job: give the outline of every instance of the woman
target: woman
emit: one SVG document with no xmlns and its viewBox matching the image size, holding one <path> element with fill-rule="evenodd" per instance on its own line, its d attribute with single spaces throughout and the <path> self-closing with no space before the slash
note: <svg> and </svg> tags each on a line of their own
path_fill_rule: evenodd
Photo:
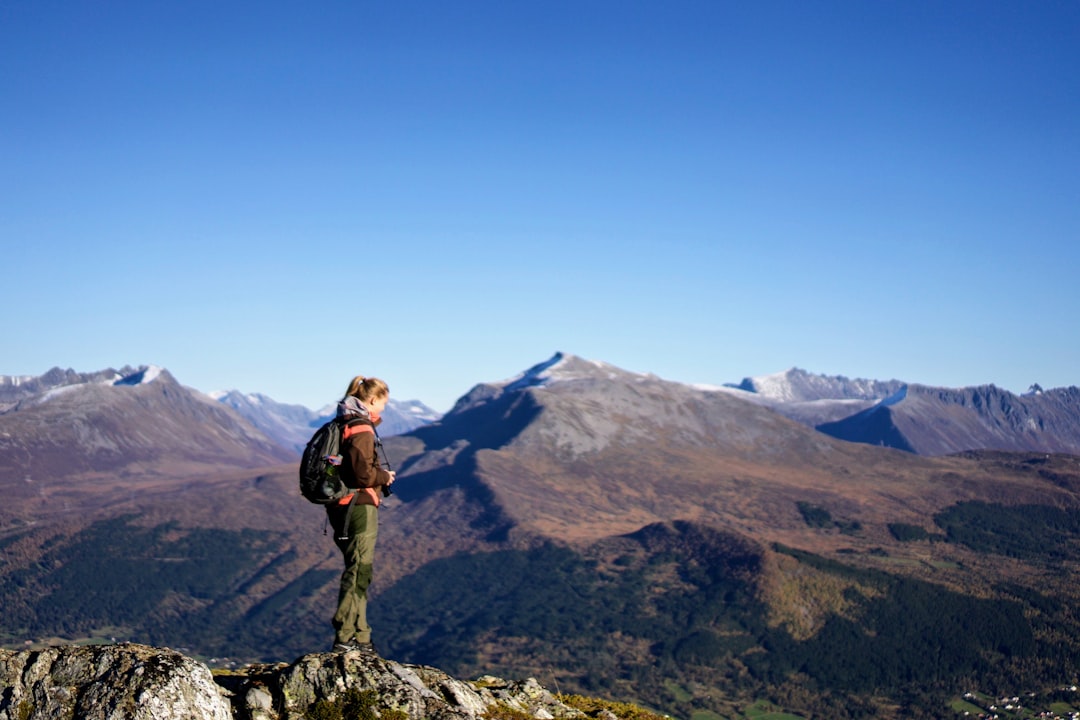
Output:
<svg viewBox="0 0 1080 720">
<path fill-rule="evenodd" d="M 381 379 L 357 376 L 351 382 L 344 398 L 338 405 L 337 415 L 345 424 L 342 451 L 342 478 L 345 485 L 356 490 L 335 504 L 327 506 L 328 519 L 335 532 L 335 542 L 343 553 L 345 566 L 340 585 L 338 607 L 333 619 L 335 634 L 334 651 L 358 650 L 375 655 L 366 614 L 367 590 L 372 578 L 374 551 L 378 528 L 377 510 L 383 490 L 395 481 L 395 474 L 381 467 L 377 451 L 377 437 L 374 429 L 381 421 L 380 417 L 389 399 L 389 389 Z"/>
</svg>

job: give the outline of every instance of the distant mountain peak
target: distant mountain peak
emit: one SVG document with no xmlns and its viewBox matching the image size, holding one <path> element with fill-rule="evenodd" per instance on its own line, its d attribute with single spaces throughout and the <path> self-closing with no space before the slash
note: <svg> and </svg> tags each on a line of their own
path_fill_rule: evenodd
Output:
<svg viewBox="0 0 1080 720">
<path fill-rule="evenodd" d="M 549 359 L 535 365 L 505 382 L 504 389 L 510 391 L 533 387 L 542 386 L 556 378 L 560 367 L 568 364 L 568 357 L 563 352 L 557 352 Z"/>
<path fill-rule="evenodd" d="M 238 402 L 245 402 L 255 406 L 275 402 L 272 398 L 260 393 L 244 393 L 238 390 L 218 390 L 206 393 L 207 396 L 217 401 L 232 405 L 234 405 Z M 234 402 L 226 402 L 230 400 Z"/>
<path fill-rule="evenodd" d="M 0 396 L 0 438 L 0 474 L 58 479 L 74 477 L 84 473 L 125 473 L 161 467 L 163 473 L 212 468 L 260 467 L 292 460 L 295 454 L 278 444 L 230 408 L 208 401 L 201 393 L 181 386 L 167 370 L 155 365 L 109 369 L 93 373 L 50 372 L 50 377 L 24 383 L 21 395 Z"/>
<path fill-rule="evenodd" d="M 454 415 L 484 405 L 497 399 L 539 388 L 549 388 L 555 385 L 578 381 L 637 380 L 656 379 L 655 376 L 627 371 L 608 363 L 585 359 L 575 355 L 557 351 L 552 357 L 527 369 L 523 372 L 502 381 L 481 383 L 476 385 L 460 398 L 447 414 Z"/>
<path fill-rule="evenodd" d="M 1076 453 L 1080 443 L 1080 425 L 1077 411 L 1080 401 L 1080 388 L 1030 391 L 1020 396 L 992 384 L 952 389 L 914 384 L 877 403 L 873 407 L 840 420 L 816 425 L 818 430 L 843 440 L 888 446 L 922 455 L 945 455 L 968 451 L 989 450 L 1012 452 Z"/>
<path fill-rule="evenodd" d="M 302 452 L 314 429 L 336 415 L 337 403 L 328 404 L 320 410 L 312 410 L 302 405 L 278 402 L 271 397 L 261 393 L 244 393 L 238 390 L 208 392 L 208 397 L 235 410 L 249 422 L 285 447 Z M 420 426 L 437 420 L 441 415 L 418 400 L 401 401 L 392 398 L 384 411 L 380 434 L 384 437 L 405 433 Z"/>
<path fill-rule="evenodd" d="M 744 379 L 737 387 L 775 400 L 788 401 L 793 400 L 795 393 L 794 388 L 801 379 L 808 377 L 809 373 L 796 367 L 792 367 L 784 371 Z"/>
<path fill-rule="evenodd" d="M 49 402 L 86 388 L 95 386 L 118 387 L 135 387 L 162 381 L 175 384 L 175 380 L 164 368 L 154 365 L 144 365 L 137 368 L 126 366 L 118 370 L 112 368 L 88 373 L 80 373 L 70 369 L 65 370 L 55 367 L 41 376 L 0 376 L 0 413 L 18 406 L 27 407 Z"/>
<path fill-rule="evenodd" d="M 497 385 L 504 391 L 515 391 L 535 387 L 543 387 L 552 383 L 590 378 L 634 377 L 645 378 L 649 375 L 629 372 L 613 365 L 600 361 L 590 360 L 559 351 L 555 353 L 552 357 Z"/>
<path fill-rule="evenodd" d="M 830 376 L 816 374 L 794 367 L 784 371 L 767 375 L 744 378 L 740 383 L 727 386 L 749 392 L 771 400 L 787 403 L 794 402 L 807 402 L 826 399 L 835 400 L 864 400 L 879 401 L 899 391 L 905 384 L 899 381 L 883 381 L 863 379 L 850 379 L 842 375 Z"/>
</svg>

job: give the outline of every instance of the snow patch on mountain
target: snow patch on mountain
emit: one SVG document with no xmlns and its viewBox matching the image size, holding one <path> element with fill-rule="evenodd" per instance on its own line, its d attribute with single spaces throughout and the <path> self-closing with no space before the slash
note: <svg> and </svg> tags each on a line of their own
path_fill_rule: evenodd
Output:
<svg viewBox="0 0 1080 720">
<path fill-rule="evenodd" d="M 31 399 L 37 403 L 46 402 L 62 395 L 67 394 L 79 388 L 79 385 L 67 385 L 50 389 L 35 398 Z"/>
<path fill-rule="evenodd" d="M 795 368 L 782 372 L 761 376 L 754 378 L 754 386 L 757 393 L 769 398 L 786 402 L 795 400 L 796 398 L 791 380 L 791 376 Z"/>
<path fill-rule="evenodd" d="M 51 384 L 41 382 L 49 375 L 37 377 L 20 377 L 17 382 L 10 382 L 12 378 L 8 376 L 0 376 L 0 385 L 12 388 L 15 393 L 18 387 L 25 385 L 27 394 L 13 402 L 0 404 L 0 410 L 6 411 L 15 408 L 24 408 L 41 405 L 91 386 L 123 387 L 144 385 L 153 382 L 166 372 L 162 367 L 150 365 L 136 369 L 126 366 L 119 371 L 111 369 L 95 373 L 81 374 L 70 370 L 66 372 L 54 371 Z"/>
<path fill-rule="evenodd" d="M 835 400 L 852 399 L 879 401 L 898 391 L 905 384 L 897 380 L 883 381 L 860 379 L 850 379 L 844 376 L 815 375 L 798 368 L 792 368 L 783 372 L 760 376 L 744 378 L 741 383 L 729 387 L 755 394 L 782 403 L 790 403 L 829 399 Z"/>
<path fill-rule="evenodd" d="M 502 383 L 504 390 L 512 392 L 532 387 L 541 387 L 556 379 L 559 367 L 567 364 L 567 359 L 562 352 L 557 352 L 553 357 L 546 361 L 533 366 L 522 373 Z"/>
<path fill-rule="evenodd" d="M 242 393 L 236 390 L 228 391 L 217 390 L 206 393 L 209 397 L 220 402 L 225 400 L 230 399 L 236 402 L 242 401 L 248 404 L 257 406 L 276 402 L 264 395 L 257 393 Z"/>
<path fill-rule="evenodd" d="M 655 377 L 648 374 L 627 371 L 605 362 L 587 359 L 557 351 L 551 358 L 530 368 L 522 373 L 495 385 L 503 391 L 511 392 L 531 388 L 548 386 L 553 383 L 595 378 L 601 376 L 607 379 L 624 378 L 634 378 L 642 380 Z"/>
<path fill-rule="evenodd" d="M 718 385 L 703 383 L 689 384 L 693 389 L 708 393 L 720 393 L 730 395 L 746 401 L 769 406 L 776 404 L 778 401 L 770 397 L 732 385 Z"/>
<path fill-rule="evenodd" d="M 908 386 L 904 385 L 900 390 L 881 401 L 878 405 L 878 407 L 891 406 L 897 405 L 907 397 L 908 391 Z"/>
</svg>

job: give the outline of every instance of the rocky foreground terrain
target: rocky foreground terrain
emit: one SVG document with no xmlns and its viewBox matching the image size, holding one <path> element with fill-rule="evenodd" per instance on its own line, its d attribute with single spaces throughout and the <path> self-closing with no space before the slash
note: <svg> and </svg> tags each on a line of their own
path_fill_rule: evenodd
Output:
<svg viewBox="0 0 1080 720">
<path fill-rule="evenodd" d="M 114 645 L 53 647 L 34 651 L 0 651 L 0 720 L 39 720 L 63 718 L 90 720 L 287 720 L 334 718 L 469 720 L 498 713 L 549 720 L 556 718 L 586 718 L 587 714 L 564 703 L 532 679 L 517 683 L 488 676 L 473 682 L 460 681 L 435 668 L 398 663 L 358 652 L 308 654 L 289 664 L 254 665 L 228 674 L 212 674 L 208 667 L 173 650 L 129 643 Z"/>
</svg>

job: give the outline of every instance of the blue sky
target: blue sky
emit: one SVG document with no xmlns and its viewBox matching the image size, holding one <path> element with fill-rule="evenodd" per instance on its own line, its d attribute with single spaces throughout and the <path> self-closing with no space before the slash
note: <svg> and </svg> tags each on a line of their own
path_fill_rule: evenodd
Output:
<svg viewBox="0 0 1080 720">
<path fill-rule="evenodd" d="M 5 326 L 0 339 L 0 375 L 38 375 L 55 366 L 85 370 L 156 363 L 198 390 L 237 389 L 316 407 L 337 398 L 353 373 L 382 376 L 397 398 L 417 398 L 442 411 L 477 382 L 505 379 L 560 350 L 682 382 L 721 384 L 797 366 L 813 372 L 957 387 L 991 383 L 1020 393 L 1033 381 L 1051 387 L 1080 384 L 1080 3 L 1073 1 L 645 2 L 464 0 L 460 2 L 219 2 L 0 0 L 0 230 Z"/>
</svg>

